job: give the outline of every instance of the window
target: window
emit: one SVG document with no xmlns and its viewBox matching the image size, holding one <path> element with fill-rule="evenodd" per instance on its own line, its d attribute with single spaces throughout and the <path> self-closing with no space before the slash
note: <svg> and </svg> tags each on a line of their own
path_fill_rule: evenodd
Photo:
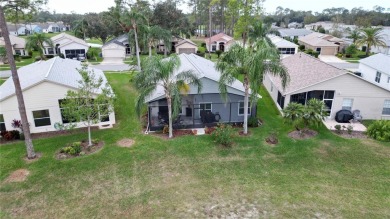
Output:
<svg viewBox="0 0 390 219">
<path fill-rule="evenodd" d="M 21 55 L 21 50 L 17 49 L 15 51 L 16 56 L 17 55 Z"/>
<path fill-rule="evenodd" d="M 319 53 L 321 53 L 321 48 L 316 48 L 316 51 Z"/>
<path fill-rule="evenodd" d="M 33 115 L 35 126 L 36 127 L 46 126 L 51 125 L 49 110 L 40 110 L 36 111 L 32 111 Z"/>
<path fill-rule="evenodd" d="M 283 96 L 282 95 L 279 91 L 278 93 L 277 102 L 279 106 L 283 109 L 284 107 L 285 97 Z"/>
<path fill-rule="evenodd" d="M 390 100 L 385 100 L 384 103 L 382 114 L 385 115 L 390 115 Z"/>
<path fill-rule="evenodd" d="M 349 98 L 344 98 L 343 100 L 342 109 L 345 110 L 349 110 L 351 111 L 352 109 L 353 99 Z"/>
<path fill-rule="evenodd" d="M 126 46 L 126 54 L 131 54 L 131 49 L 129 44 L 124 45 Z"/>
<path fill-rule="evenodd" d="M 239 102 L 238 116 L 239 115 L 244 115 L 244 102 Z M 248 104 L 248 115 L 252 114 L 251 113 L 250 101 Z"/>
<path fill-rule="evenodd" d="M 390 83 L 390 76 L 388 76 L 387 84 L 388 83 Z"/>
<path fill-rule="evenodd" d="M 52 48 L 47 48 L 47 54 L 54 54 L 54 49 Z"/>
<path fill-rule="evenodd" d="M 199 105 L 201 110 L 212 111 L 212 104 L 210 103 L 200 103 Z"/>
<path fill-rule="evenodd" d="M 306 100 L 307 94 L 305 91 L 304 93 L 302 93 L 291 95 L 290 100 L 290 102 L 300 103 L 300 104 L 304 105 L 306 104 Z"/>
<path fill-rule="evenodd" d="M 6 131 L 5 123 L 3 115 L 4 114 L 0 114 L 0 132 L 5 131 Z"/>
<path fill-rule="evenodd" d="M 216 45 L 212 45 L 212 51 L 216 51 Z"/>
<path fill-rule="evenodd" d="M 380 83 L 381 73 L 379 72 L 376 73 L 375 81 L 378 83 Z"/>
</svg>

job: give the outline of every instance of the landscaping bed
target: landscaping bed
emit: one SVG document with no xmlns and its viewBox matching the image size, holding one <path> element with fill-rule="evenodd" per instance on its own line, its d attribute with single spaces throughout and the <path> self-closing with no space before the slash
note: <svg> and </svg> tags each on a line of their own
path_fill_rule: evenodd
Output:
<svg viewBox="0 0 390 219">
<path fill-rule="evenodd" d="M 341 130 L 343 131 L 332 130 L 333 133 L 344 138 L 353 139 L 365 139 L 369 137 L 365 134 L 365 132 L 353 131 L 349 133 L 347 132 L 349 131 Z"/>
<path fill-rule="evenodd" d="M 287 135 L 291 138 L 300 140 L 305 139 L 309 139 L 315 137 L 318 133 L 316 131 L 309 129 L 305 129 L 300 131 L 296 130 L 291 132 Z"/>
<path fill-rule="evenodd" d="M 64 159 L 68 159 L 76 157 L 83 156 L 94 153 L 98 151 L 104 146 L 104 142 L 102 141 L 93 141 L 91 146 L 88 146 L 88 141 L 84 140 L 80 142 L 74 142 L 61 149 L 61 150 L 56 153 L 56 158 L 60 160 Z"/>
</svg>

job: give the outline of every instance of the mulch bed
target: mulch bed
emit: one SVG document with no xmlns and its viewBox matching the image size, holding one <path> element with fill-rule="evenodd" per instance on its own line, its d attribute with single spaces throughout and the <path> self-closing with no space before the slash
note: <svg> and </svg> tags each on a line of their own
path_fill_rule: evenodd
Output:
<svg viewBox="0 0 390 219">
<path fill-rule="evenodd" d="M 288 135 L 290 138 L 302 140 L 303 139 L 307 139 L 315 137 L 318 133 L 316 131 L 308 129 L 303 129 L 305 130 L 301 130 L 301 132 L 296 130 L 289 133 Z"/>
<path fill-rule="evenodd" d="M 133 146 L 135 142 L 133 139 L 124 138 L 126 139 L 122 139 L 116 142 L 118 146 L 123 147 L 125 147 L 129 148 Z"/>
<path fill-rule="evenodd" d="M 366 139 L 368 138 L 366 134 L 364 132 L 352 131 L 352 133 L 350 134 L 346 131 L 343 130 L 342 132 L 341 130 L 341 133 L 336 132 L 338 131 L 331 131 L 335 134 L 341 137 L 349 139 Z"/>
<path fill-rule="evenodd" d="M 24 157 L 25 162 L 28 163 L 32 163 L 38 160 L 42 157 L 42 153 L 38 152 L 34 153 L 36 154 L 36 157 L 33 159 L 28 159 L 26 154 L 26 157 Z"/>
<path fill-rule="evenodd" d="M 193 130 L 173 130 L 173 137 L 172 139 L 177 137 L 190 135 L 194 135 L 195 134 L 191 131 Z M 168 133 L 164 134 L 161 130 L 160 132 L 153 132 L 149 133 L 150 135 L 162 138 L 163 139 L 170 139 Z"/>
<path fill-rule="evenodd" d="M 83 156 L 94 153 L 98 151 L 103 148 L 105 142 L 101 141 L 96 144 L 91 145 L 93 146 L 88 146 L 88 141 L 85 141 L 85 140 L 81 142 L 82 151 L 80 152 L 84 152 L 84 154 Z M 82 155 L 75 154 L 77 155 L 72 155 L 65 153 L 61 153 L 59 150 L 56 154 L 56 159 L 62 160 L 64 159 L 68 159 L 81 156 Z"/>
<path fill-rule="evenodd" d="M 241 130 L 238 132 L 239 136 L 244 136 L 244 137 L 249 136 L 253 135 L 252 134 L 248 129 L 247 134 L 246 133 L 245 135 L 243 130 Z"/>
</svg>

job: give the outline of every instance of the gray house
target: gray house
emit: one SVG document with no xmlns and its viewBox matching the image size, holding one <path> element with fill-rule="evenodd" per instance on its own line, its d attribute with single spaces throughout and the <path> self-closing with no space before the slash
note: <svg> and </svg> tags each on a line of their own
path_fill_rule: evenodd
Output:
<svg viewBox="0 0 390 219">
<path fill-rule="evenodd" d="M 173 128 L 179 129 L 182 128 L 202 128 L 216 125 L 218 123 L 242 123 L 244 119 L 244 88 L 241 82 L 236 79 L 228 88 L 228 102 L 222 100 L 218 87 L 220 73 L 215 68 L 215 63 L 211 61 L 194 54 L 179 54 L 181 65 L 177 72 L 191 70 L 196 73 L 203 83 L 203 87 L 200 93 L 197 92 L 197 87 L 190 84 L 190 88 L 188 93 L 182 95 L 181 107 L 181 111 L 178 117 L 174 119 L 174 123 Z M 163 87 L 159 86 L 150 96 L 145 99 L 148 106 L 148 126 L 150 131 L 161 130 L 168 120 L 168 109 Z M 249 116 L 256 116 L 256 105 L 248 108 Z"/>
</svg>

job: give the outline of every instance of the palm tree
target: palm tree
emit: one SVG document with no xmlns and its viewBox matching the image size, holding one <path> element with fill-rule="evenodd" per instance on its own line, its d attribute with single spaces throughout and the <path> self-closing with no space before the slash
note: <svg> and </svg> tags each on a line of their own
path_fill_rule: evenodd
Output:
<svg viewBox="0 0 390 219">
<path fill-rule="evenodd" d="M 140 28 L 144 28 L 140 26 L 143 25 L 147 23 L 147 20 L 144 15 L 140 13 L 135 10 L 131 10 L 131 11 L 126 13 L 124 17 L 124 22 L 130 24 L 131 26 L 131 30 L 133 31 L 129 31 L 129 35 L 133 35 L 130 33 L 133 33 L 135 42 L 137 62 L 138 70 L 142 71 L 141 70 L 141 63 L 139 53 L 139 48 L 138 33 Z"/>
<path fill-rule="evenodd" d="M 271 41 L 267 36 L 267 34 L 269 34 L 280 35 L 278 31 L 275 31 L 271 29 L 271 25 L 269 22 L 268 24 L 261 22 L 255 22 L 254 24 L 249 27 L 248 36 L 248 42 L 250 46 L 260 41 L 267 41 L 270 46 L 273 45 Z"/>
<path fill-rule="evenodd" d="M 361 38 L 360 31 L 359 29 L 354 29 L 354 30 L 350 32 L 349 36 L 346 37 L 353 40 L 353 44 L 355 44 L 357 40 Z"/>
<path fill-rule="evenodd" d="M 159 26 L 150 26 L 148 27 L 147 28 L 147 42 L 149 50 L 149 57 L 151 57 L 152 53 L 152 47 L 156 45 L 158 42 L 163 41 L 165 45 L 166 40 L 170 42 L 171 36 L 171 32 L 164 29 Z"/>
<path fill-rule="evenodd" d="M 49 45 L 51 47 L 53 47 L 53 44 L 50 38 L 48 37 L 43 33 L 34 33 L 34 34 L 27 37 L 26 48 L 28 50 L 33 50 L 33 49 L 38 51 L 40 56 L 42 60 L 45 60 L 46 58 L 43 52 L 45 48 L 44 45 L 45 43 Z"/>
<path fill-rule="evenodd" d="M 221 73 L 219 84 L 219 89 L 224 100 L 227 100 L 227 85 L 232 83 L 236 78 L 243 77 L 243 85 L 245 90 L 244 109 L 248 109 L 249 101 L 249 89 L 251 89 L 251 98 L 252 102 L 256 101 L 262 81 L 264 75 L 268 73 L 282 77 L 281 78 L 283 87 L 285 87 L 289 80 L 289 76 L 287 71 L 280 61 L 279 51 L 273 46 L 269 39 L 266 37 L 258 37 L 258 41 L 252 44 L 248 49 L 238 44 L 233 45 L 229 50 L 223 54 L 216 67 Z M 248 110 L 244 110 L 244 134 L 247 134 Z M 252 34 L 252 39 L 255 37 Z"/>
<path fill-rule="evenodd" d="M 182 88 L 188 87 L 188 84 L 192 84 L 198 88 L 198 93 L 201 91 L 202 87 L 201 81 L 193 71 L 187 71 L 177 72 L 180 66 L 180 60 L 178 56 L 175 55 L 165 59 L 158 56 L 153 56 L 145 60 L 142 65 L 143 69 L 140 73 L 136 75 L 134 82 L 136 87 L 140 92 L 136 102 L 136 109 L 139 116 L 146 97 L 150 95 L 159 85 L 163 87 L 168 106 L 169 128 L 169 138 L 173 138 L 172 129 L 172 118 L 178 114 L 181 103 L 181 91 L 186 90 Z"/>
<path fill-rule="evenodd" d="M 299 127 L 301 120 L 304 114 L 304 111 L 305 109 L 303 105 L 299 103 L 291 102 L 283 109 L 283 116 L 286 122 L 287 122 L 293 125 L 297 131 L 301 131 Z"/>
<path fill-rule="evenodd" d="M 368 56 L 372 45 L 376 47 L 381 46 L 385 47 L 386 45 L 385 40 L 383 34 L 381 34 L 382 28 L 365 28 L 361 30 L 361 38 L 356 41 L 357 45 L 367 45 L 366 51 L 366 55 Z"/>
<path fill-rule="evenodd" d="M 25 139 L 25 143 L 27 151 L 27 155 L 28 159 L 32 159 L 36 157 L 36 153 L 35 153 L 31 137 L 29 124 L 28 122 L 25 105 L 24 103 L 24 99 L 18 75 L 14 57 L 13 56 L 13 52 L 8 29 L 5 18 L 3 8 L 0 4 L 0 28 L 2 31 L 2 36 L 4 37 L 5 45 L 9 63 L 11 69 L 12 79 L 14 83 L 15 89 L 15 93 L 17 98 L 19 111 L 21 117 L 23 132 Z"/>
</svg>

